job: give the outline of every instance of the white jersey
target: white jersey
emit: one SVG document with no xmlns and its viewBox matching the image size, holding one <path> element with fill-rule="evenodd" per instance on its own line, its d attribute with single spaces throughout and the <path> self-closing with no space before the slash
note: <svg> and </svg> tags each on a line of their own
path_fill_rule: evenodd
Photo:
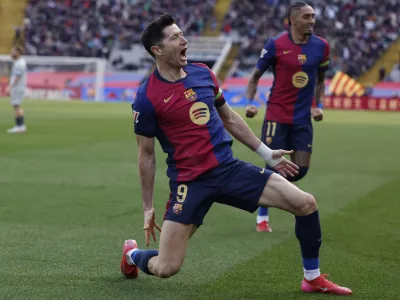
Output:
<svg viewBox="0 0 400 300">
<path fill-rule="evenodd" d="M 14 62 L 11 73 L 10 84 L 11 85 L 13 86 L 13 90 L 21 91 L 25 89 L 26 83 L 26 76 L 27 66 L 26 62 L 24 58 L 20 57 L 19 59 Z M 21 76 L 21 77 L 17 84 L 14 87 L 14 80 L 15 82 L 17 76 Z"/>
</svg>

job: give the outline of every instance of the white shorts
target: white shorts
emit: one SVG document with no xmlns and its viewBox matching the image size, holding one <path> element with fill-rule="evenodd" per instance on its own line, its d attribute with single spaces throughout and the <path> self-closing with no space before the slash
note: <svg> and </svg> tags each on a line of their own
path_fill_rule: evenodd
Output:
<svg viewBox="0 0 400 300">
<path fill-rule="evenodd" d="M 11 104 L 14 106 L 19 105 L 21 105 L 23 97 L 24 97 L 24 90 L 19 90 L 19 89 L 17 90 L 12 90 L 10 93 Z"/>
</svg>

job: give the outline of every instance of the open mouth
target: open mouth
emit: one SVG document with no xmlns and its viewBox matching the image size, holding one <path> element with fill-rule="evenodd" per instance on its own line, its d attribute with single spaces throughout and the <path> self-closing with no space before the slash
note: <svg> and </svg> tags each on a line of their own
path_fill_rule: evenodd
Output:
<svg viewBox="0 0 400 300">
<path fill-rule="evenodd" d="M 183 49 L 180 53 L 180 58 L 183 60 L 187 60 L 186 54 L 187 48 Z"/>
</svg>

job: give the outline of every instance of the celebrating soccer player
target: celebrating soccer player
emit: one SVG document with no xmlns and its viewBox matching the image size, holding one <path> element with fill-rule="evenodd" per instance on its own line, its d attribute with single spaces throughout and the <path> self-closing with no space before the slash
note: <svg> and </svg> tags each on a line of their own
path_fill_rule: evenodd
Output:
<svg viewBox="0 0 400 300">
<path fill-rule="evenodd" d="M 317 121 L 321 121 L 323 117 L 323 105 L 325 72 L 329 64 L 329 45 L 325 40 L 313 34 L 313 27 L 315 23 L 315 14 L 313 8 L 304 2 L 297 2 L 288 9 L 289 31 L 267 41 L 256 66 L 249 80 L 246 96 L 248 103 L 246 110 L 246 116 L 252 119 L 257 113 L 257 107 L 252 104 L 256 92 L 259 79 L 268 68 L 272 67 L 274 79 L 267 105 L 265 118 L 262 129 L 262 142 L 272 149 L 290 149 L 295 151 L 291 154 L 291 161 L 300 167 L 297 176 L 287 178 L 293 182 L 300 180 L 307 174 L 310 164 L 313 140 L 313 129 L 311 121 L 311 116 Z M 262 232 L 272 232 L 269 222 L 268 208 L 261 207 L 258 212 L 256 230 Z M 318 107 L 311 109 L 314 96 Z M 265 167 L 271 169 L 269 165 Z"/>
<path fill-rule="evenodd" d="M 141 182 L 144 213 L 144 227 L 147 245 L 151 236 L 155 239 L 155 228 L 161 230 L 157 224 L 153 204 L 153 192 L 156 167 L 155 146 L 156 137 L 167 156 L 167 161 L 171 192 L 164 217 L 158 250 L 139 250 L 136 240 L 125 240 L 121 264 L 121 271 L 125 276 L 134 278 L 138 276 L 139 269 L 147 274 L 164 278 L 171 277 L 179 271 L 183 263 L 189 239 L 203 222 L 205 216 L 214 202 L 235 207 L 252 213 L 259 207 L 273 207 L 288 211 L 296 216 L 295 232 L 300 244 L 304 268 L 303 291 L 339 294 L 351 294 L 351 290 L 336 285 L 319 272 L 319 251 L 322 239 L 319 217 L 314 197 L 287 181 L 285 176 L 298 176 L 298 167 L 283 156 L 292 152 L 283 150 L 272 150 L 258 139 L 239 115 L 232 110 L 226 102 L 212 71 L 203 64 L 187 64 L 187 40 L 170 15 L 165 14 L 147 26 L 142 35 L 142 42 L 145 48 L 156 59 L 156 69 L 139 89 L 133 107 L 134 126 L 139 149 L 139 170 Z M 234 158 L 231 149 L 232 140 L 228 132 L 235 138 L 262 157 L 266 163 L 283 176 Z"/>
</svg>

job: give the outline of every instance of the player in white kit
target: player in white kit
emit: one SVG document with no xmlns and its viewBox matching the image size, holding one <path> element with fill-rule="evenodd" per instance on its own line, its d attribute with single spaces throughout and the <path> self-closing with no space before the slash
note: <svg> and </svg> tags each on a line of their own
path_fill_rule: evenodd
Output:
<svg viewBox="0 0 400 300">
<path fill-rule="evenodd" d="M 21 57 L 22 53 L 22 49 L 18 47 L 13 47 L 11 52 L 11 56 L 14 61 L 11 73 L 9 85 L 6 90 L 6 93 L 10 95 L 11 103 L 14 108 L 15 114 L 15 118 L 16 126 L 7 130 L 8 133 L 21 133 L 26 132 L 27 129 L 24 123 L 24 112 L 21 106 L 22 100 L 23 99 L 26 85 L 26 73 L 27 67 L 25 59 Z"/>
</svg>

